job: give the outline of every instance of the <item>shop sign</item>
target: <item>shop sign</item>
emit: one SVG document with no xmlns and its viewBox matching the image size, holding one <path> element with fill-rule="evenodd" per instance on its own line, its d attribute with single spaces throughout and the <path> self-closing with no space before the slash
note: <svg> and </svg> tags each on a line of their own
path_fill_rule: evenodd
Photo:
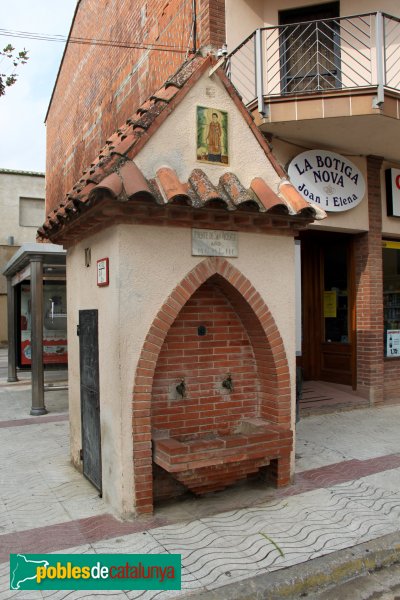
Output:
<svg viewBox="0 0 400 600">
<path fill-rule="evenodd" d="M 400 330 L 387 330 L 387 353 L 386 353 L 388 357 L 393 356 L 400 356 Z"/>
<path fill-rule="evenodd" d="M 201 229 L 192 229 L 192 256 L 213 256 L 234 257 L 238 257 L 238 233 L 234 231 L 224 231 Z"/>
<path fill-rule="evenodd" d="M 360 170 L 348 159 L 336 153 L 323 150 L 310 150 L 300 154 L 293 159 L 289 166 L 288 173 L 292 183 L 307 201 L 314 203 L 326 211 L 333 212 L 342 212 L 353 208 L 361 202 L 365 193 L 365 180 Z"/>
<path fill-rule="evenodd" d="M 388 249 L 395 249 L 400 250 L 400 242 L 391 241 L 383 240 L 382 243 L 382 247 Z"/>
<path fill-rule="evenodd" d="M 386 185 L 387 209 L 387 215 L 390 216 L 400 217 L 400 169 L 388 169 L 385 171 Z"/>
</svg>

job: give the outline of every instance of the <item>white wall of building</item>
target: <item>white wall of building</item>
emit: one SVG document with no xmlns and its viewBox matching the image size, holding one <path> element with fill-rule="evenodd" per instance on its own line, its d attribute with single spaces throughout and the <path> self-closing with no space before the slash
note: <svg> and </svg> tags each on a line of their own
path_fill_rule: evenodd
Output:
<svg viewBox="0 0 400 600">
<path fill-rule="evenodd" d="M 0 170 L 0 212 L 1 216 L 0 225 L 0 244 L 6 244 L 9 236 L 14 236 L 14 245 L 20 246 L 25 243 L 34 242 L 36 238 L 36 233 L 37 227 L 42 223 L 34 222 L 31 218 L 31 226 L 20 226 L 20 198 L 36 200 L 43 200 L 43 214 L 42 224 L 45 219 L 44 205 L 45 193 L 45 178 L 43 174 L 31 174 L 29 173 Z"/>
<path fill-rule="evenodd" d="M 226 0 L 226 33 L 229 53 L 257 28 L 262 27 L 274 26 L 278 25 L 279 20 L 278 13 L 281 11 L 323 4 L 327 2 L 318 2 L 311 0 L 278 0 L 265 2 L 265 0 Z M 344 17 L 369 12 L 375 12 L 379 10 L 395 16 L 400 16 L 400 3 L 396 0 L 382 0 L 379 4 L 374 0 L 341 0 L 340 5 L 340 16 Z"/>
<path fill-rule="evenodd" d="M 0 273 L 17 249 L 23 244 L 36 241 L 36 233 L 38 225 L 38 202 L 42 202 L 43 206 L 42 215 L 42 224 L 45 219 L 44 209 L 45 189 L 45 179 L 44 174 L 40 174 L 0 169 Z M 7 285 L 6 278 L 0 274 L 0 343 L 6 343 L 8 338 L 7 327 Z M 20 225 L 20 198 L 26 199 L 23 217 L 23 222 L 32 224 L 28 226 Z M 29 210 L 29 200 L 33 200 L 33 210 Z"/>
<path fill-rule="evenodd" d="M 156 315 L 172 291 L 203 258 L 191 256 L 191 230 L 186 228 L 133 225 L 119 225 L 91 237 L 68 250 L 67 259 L 68 287 L 69 389 L 72 461 L 80 465 L 81 431 L 79 377 L 79 338 L 75 335 L 81 309 L 99 309 L 100 404 L 102 447 L 103 495 L 118 514 L 129 515 L 133 509 L 132 416 L 132 394 L 137 363 L 147 334 Z M 291 373 L 293 403 L 295 391 L 295 337 L 294 242 L 291 237 L 246 233 L 239 233 L 239 257 L 229 259 L 251 282 L 263 298 L 270 310 L 283 339 Z M 110 286 L 98 287 L 96 281 L 96 261 L 107 256 L 110 260 Z M 91 247 L 92 263 L 90 268 L 84 267 L 84 249 Z"/>
</svg>

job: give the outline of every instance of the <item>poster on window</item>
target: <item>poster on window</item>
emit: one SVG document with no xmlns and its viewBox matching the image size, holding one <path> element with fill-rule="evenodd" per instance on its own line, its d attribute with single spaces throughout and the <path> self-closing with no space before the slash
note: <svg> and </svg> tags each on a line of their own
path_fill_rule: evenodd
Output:
<svg viewBox="0 0 400 600">
<path fill-rule="evenodd" d="M 388 357 L 393 356 L 400 356 L 400 330 L 387 330 L 387 352 L 386 354 Z"/>
<path fill-rule="evenodd" d="M 66 287 L 64 283 L 54 283 L 49 284 L 45 284 L 43 289 L 44 303 L 43 326 L 43 360 L 44 364 L 66 364 L 68 359 L 67 350 L 67 325 L 66 302 Z M 24 284 L 21 289 L 21 302 L 20 325 L 21 334 L 20 343 L 21 353 L 20 351 L 21 366 L 26 366 L 31 365 L 32 346 L 31 341 L 31 326 L 32 320 L 31 307 L 30 288 L 29 284 Z"/>
<path fill-rule="evenodd" d="M 337 318 L 337 291 L 324 291 L 324 318 Z"/>
</svg>

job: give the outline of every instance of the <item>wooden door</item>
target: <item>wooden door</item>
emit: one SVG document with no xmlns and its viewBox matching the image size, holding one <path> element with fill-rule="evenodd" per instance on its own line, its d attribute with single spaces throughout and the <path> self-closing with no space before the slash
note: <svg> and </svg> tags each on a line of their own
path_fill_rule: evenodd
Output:
<svg viewBox="0 0 400 600">
<path fill-rule="evenodd" d="M 301 244 L 302 248 L 303 332 L 303 349 L 302 363 L 305 379 L 320 380 L 355 386 L 356 379 L 355 364 L 356 338 L 355 333 L 354 272 L 352 242 L 351 237 L 337 234 L 308 232 L 302 236 Z"/>
</svg>

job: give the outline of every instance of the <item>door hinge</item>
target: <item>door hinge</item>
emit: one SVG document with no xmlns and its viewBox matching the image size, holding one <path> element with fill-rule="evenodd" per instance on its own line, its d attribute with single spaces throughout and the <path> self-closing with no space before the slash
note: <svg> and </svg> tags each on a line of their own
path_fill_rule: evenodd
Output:
<svg viewBox="0 0 400 600">
<path fill-rule="evenodd" d="M 76 331 L 78 337 L 80 334 L 80 326 L 78 323 Z"/>
<path fill-rule="evenodd" d="M 81 462 L 82 460 L 83 462 L 83 449 L 80 449 L 79 454 Z"/>
</svg>

